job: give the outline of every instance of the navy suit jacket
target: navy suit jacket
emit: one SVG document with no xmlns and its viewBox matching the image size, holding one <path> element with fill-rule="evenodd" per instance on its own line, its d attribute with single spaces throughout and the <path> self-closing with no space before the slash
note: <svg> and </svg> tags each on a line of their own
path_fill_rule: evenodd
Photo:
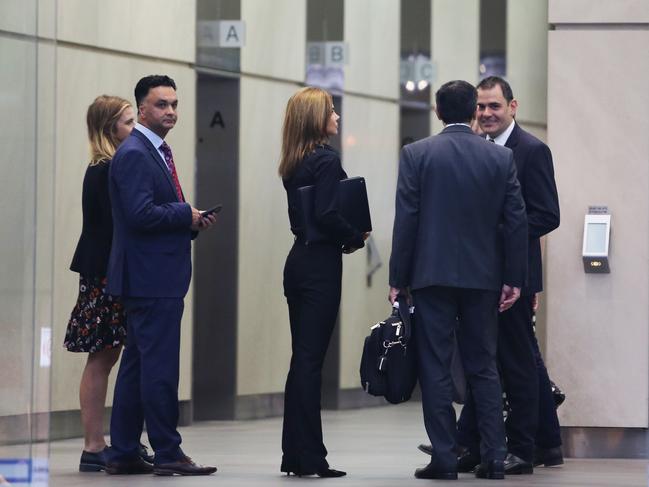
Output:
<svg viewBox="0 0 649 487">
<path fill-rule="evenodd" d="M 560 214 L 558 197 L 554 174 L 552 156 L 548 146 L 516 124 L 505 145 L 513 151 L 522 194 L 526 207 L 528 222 L 528 273 L 525 286 L 522 290 L 522 295 L 530 295 L 543 290 L 542 262 L 540 237 L 550 232 L 558 227 L 560 223 Z"/>
<path fill-rule="evenodd" d="M 109 187 L 113 218 L 113 239 L 107 274 L 107 292 L 112 295 L 129 297 L 166 298 L 183 298 L 188 290 L 191 277 L 191 240 L 195 234 L 190 229 L 192 218 L 191 205 L 179 201 L 170 175 L 165 163 L 152 143 L 138 129 L 133 129 L 130 136 L 120 145 L 110 165 L 109 178 Z"/>
<path fill-rule="evenodd" d="M 396 197 L 396 208 L 390 264 L 390 286 L 402 289 L 408 286 L 414 290 L 430 286 L 442 286 L 499 291 L 504 283 L 519 287 L 523 284 L 527 265 L 527 218 L 511 150 L 490 143 L 474 134 L 468 126 L 454 125 L 445 128 L 441 133 L 402 147 Z"/>
</svg>

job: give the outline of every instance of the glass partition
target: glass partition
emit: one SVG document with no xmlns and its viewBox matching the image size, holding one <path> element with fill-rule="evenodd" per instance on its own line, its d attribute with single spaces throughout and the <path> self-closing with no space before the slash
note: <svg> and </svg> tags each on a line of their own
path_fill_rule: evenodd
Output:
<svg viewBox="0 0 649 487">
<path fill-rule="evenodd" d="M 53 227 L 55 70 L 55 53 L 54 42 L 56 1 L 44 3 L 37 0 L 3 0 L 0 9 L 0 107 L 3 115 L 0 119 L 0 172 L 3 184 L 0 193 L 0 268 L 0 362 L 0 485 L 3 480 L 13 485 L 48 485 L 50 386 L 51 319 Z"/>
</svg>

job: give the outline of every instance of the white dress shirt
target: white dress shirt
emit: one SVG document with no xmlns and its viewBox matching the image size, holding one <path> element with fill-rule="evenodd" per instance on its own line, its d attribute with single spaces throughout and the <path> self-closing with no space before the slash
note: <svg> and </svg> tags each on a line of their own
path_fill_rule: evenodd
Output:
<svg viewBox="0 0 649 487">
<path fill-rule="evenodd" d="M 492 137 L 488 136 L 487 135 L 487 140 L 492 140 L 497 144 L 503 146 L 505 145 L 514 128 L 515 124 L 515 120 L 513 120 L 507 129 L 502 133 L 496 137 L 492 139 Z"/>
</svg>

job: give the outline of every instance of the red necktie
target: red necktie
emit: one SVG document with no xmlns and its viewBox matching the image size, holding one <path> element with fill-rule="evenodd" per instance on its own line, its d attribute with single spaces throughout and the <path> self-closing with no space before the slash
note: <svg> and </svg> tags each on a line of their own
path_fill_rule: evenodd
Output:
<svg viewBox="0 0 649 487">
<path fill-rule="evenodd" d="M 167 167 L 171 174 L 171 176 L 179 201 L 184 201 L 182 190 L 180 184 L 175 166 L 171 149 L 167 143 L 163 141 L 160 148 L 164 155 L 165 160 Z"/>
</svg>

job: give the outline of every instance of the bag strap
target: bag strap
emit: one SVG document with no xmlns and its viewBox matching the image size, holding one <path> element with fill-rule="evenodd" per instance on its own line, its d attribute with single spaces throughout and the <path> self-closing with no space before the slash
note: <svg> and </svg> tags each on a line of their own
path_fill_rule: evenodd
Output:
<svg viewBox="0 0 649 487">
<path fill-rule="evenodd" d="M 404 328 L 403 337 L 402 341 L 403 345 L 407 345 L 410 339 L 412 331 L 412 325 L 410 313 L 410 306 L 405 295 L 399 294 L 397 298 L 397 301 L 399 305 L 399 312 Z"/>
</svg>

